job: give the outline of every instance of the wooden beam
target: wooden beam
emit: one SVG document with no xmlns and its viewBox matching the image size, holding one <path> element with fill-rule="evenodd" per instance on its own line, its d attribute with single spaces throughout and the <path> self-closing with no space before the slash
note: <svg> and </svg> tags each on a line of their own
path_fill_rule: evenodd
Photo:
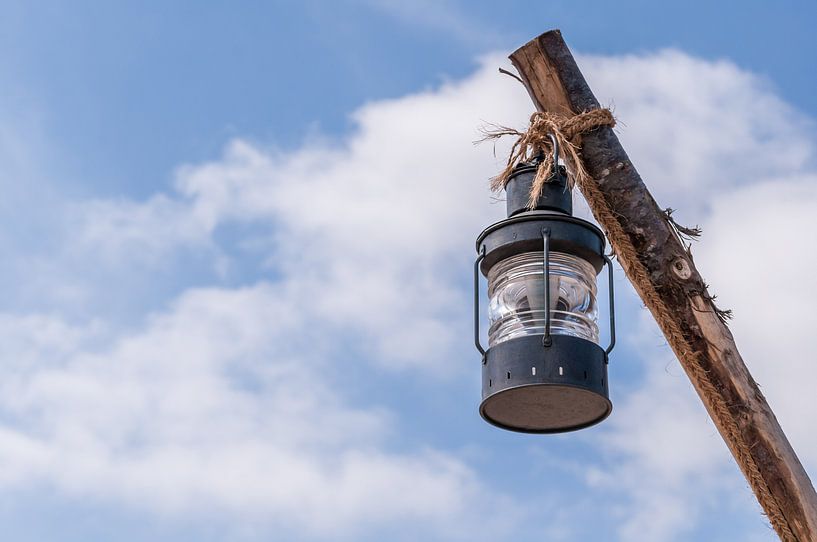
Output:
<svg viewBox="0 0 817 542">
<path fill-rule="evenodd" d="M 743 361 L 731 334 L 714 305 L 688 251 L 665 214 L 658 206 L 611 129 L 604 126 L 583 136 L 581 154 L 586 170 L 593 179 L 581 188 L 597 220 L 605 230 L 619 262 L 645 304 L 652 313 L 745 476 L 774 528 L 782 540 L 817 541 L 817 496 L 810 480 L 766 401 Z M 559 31 L 554 29 L 529 42 L 510 56 L 538 110 L 569 115 L 599 108 L 599 104 L 586 82 Z"/>
</svg>

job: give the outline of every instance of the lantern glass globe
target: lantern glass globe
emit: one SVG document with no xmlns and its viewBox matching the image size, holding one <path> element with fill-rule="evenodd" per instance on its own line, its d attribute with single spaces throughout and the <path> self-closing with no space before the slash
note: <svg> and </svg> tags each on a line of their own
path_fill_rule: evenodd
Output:
<svg viewBox="0 0 817 542">
<path fill-rule="evenodd" d="M 489 347 L 525 335 L 543 335 L 545 331 L 545 283 L 543 259 L 543 251 L 522 253 L 499 262 L 488 271 L 489 321 Z M 581 258 L 560 252 L 551 252 L 549 259 L 550 311 L 551 315 L 550 334 L 555 335 L 570 335 L 599 344 L 598 314 L 596 300 L 596 272 L 592 265 Z"/>
</svg>

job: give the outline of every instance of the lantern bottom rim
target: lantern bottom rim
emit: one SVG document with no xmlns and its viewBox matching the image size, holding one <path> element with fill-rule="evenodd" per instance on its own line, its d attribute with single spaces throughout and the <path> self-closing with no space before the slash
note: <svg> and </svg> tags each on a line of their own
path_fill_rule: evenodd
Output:
<svg viewBox="0 0 817 542">
<path fill-rule="evenodd" d="M 609 416 L 612 410 L 612 403 L 607 397 L 582 387 L 562 384 L 549 384 L 541 383 L 522 385 L 504 389 L 485 398 L 480 405 L 480 415 L 489 423 L 500 428 L 517 432 L 538 434 L 567 432 L 586 428 L 601 422 Z"/>
</svg>

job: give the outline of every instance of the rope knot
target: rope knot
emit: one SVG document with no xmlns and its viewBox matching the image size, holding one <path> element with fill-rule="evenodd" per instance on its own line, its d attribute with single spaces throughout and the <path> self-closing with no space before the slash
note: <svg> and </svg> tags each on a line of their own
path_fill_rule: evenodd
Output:
<svg viewBox="0 0 817 542">
<path fill-rule="evenodd" d="M 518 137 L 511 149 L 505 169 L 498 175 L 491 179 L 491 190 L 498 192 L 504 189 L 514 169 L 518 164 L 529 161 L 539 155 L 544 155 L 544 159 L 539 163 L 527 206 L 533 209 L 554 168 L 553 159 L 552 144 L 548 134 L 553 134 L 563 154 L 571 189 L 575 182 L 582 184 L 589 179 L 580 156 L 581 135 L 601 126 L 615 126 L 615 119 L 609 109 L 603 108 L 588 111 L 569 117 L 547 112 L 536 112 L 531 115 L 528 129 L 524 132 L 502 126 L 497 126 L 485 131 L 483 140 L 496 139 L 506 135 L 512 135 Z"/>
</svg>

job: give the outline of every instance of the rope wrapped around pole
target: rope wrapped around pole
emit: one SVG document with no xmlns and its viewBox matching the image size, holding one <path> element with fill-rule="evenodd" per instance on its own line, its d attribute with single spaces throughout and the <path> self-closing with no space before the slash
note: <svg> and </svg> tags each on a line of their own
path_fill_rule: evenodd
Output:
<svg viewBox="0 0 817 542">
<path fill-rule="evenodd" d="M 590 179 L 580 158 L 581 135 L 601 126 L 614 127 L 616 121 L 609 109 L 595 109 L 570 117 L 562 116 L 547 112 L 536 112 L 532 114 L 528 129 L 524 132 L 502 126 L 495 126 L 484 131 L 485 136 L 483 140 L 496 139 L 509 135 L 518 137 L 511 149 L 505 170 L 491 180 L 491 189 L 496 192 L 504 189 L 515 166 L 540 154 L 544 154 L 544 159 L 540 162 L 532 187 L 527 207 L 533 209 L 545 184 L 549 180 L 554 165 L 550 133 L 555 137 L 558 145 L 564 152 L 571 189 L 575 182 L 582 186 Z"/>
</svg>

